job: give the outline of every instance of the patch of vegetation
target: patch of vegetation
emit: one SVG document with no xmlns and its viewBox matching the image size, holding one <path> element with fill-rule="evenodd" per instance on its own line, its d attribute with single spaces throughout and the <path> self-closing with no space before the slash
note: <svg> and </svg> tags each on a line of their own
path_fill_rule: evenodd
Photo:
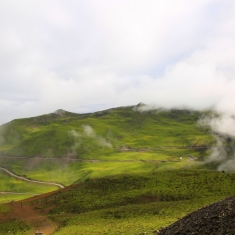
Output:
<svg viewBox="0 0 235 235">
<path fill-rule="evenodd" d="M 0 213 L 4 213 L 9 212 L 10 208 L 9 210 L 9 206 L 5 205 L 0 205 Z"/>
<path fill-rule="evenodd" d="M 31 157 L 35 156 L 50 157 L 61 157 L 68 156 L 77 158 L 90 159 L 94 158 L 99 159 L 104 156 L 108 157 L 113 154 L 118 153 L 120 149 L 127 149 L 155 148 L 165 146 L 207 146 L 212 144 L 214 140 L 207 128 L 199 127 L 197 123 L 203 113 L 195 111 L 183 110 L 158 110 L 146 112 L 142 112 L 135 111 L 134 107 L 123 107 L 85 115 L 74 114 L 66 112 L 62 115 L 49 114 L 33 118 L 19 119 L 6 124 L 0 127 L 1 142 L 0 143 L 0 153 L 15 156 L 22 156 Z"/>
<path fill-rule="evenodd" d="M 22 200 L 28 198 L 32 196 L 32 194 L 27 194 L 27 193 L 25 194 L 0 194 L 0 204 L 3 205 L 1 204 L 6 203 Z"/>
<path fill-rule="evenodd" d="M 61 226 L 55 234 L 91 234 L 92 229 L 94 234 L 134 234 L 140 234 L 143 232 L 153 232 L 162 226 L 166 226 L 175 221 L 179 218 L 203 206 L 234 194 L 235 192 L 235 183 L 234 185 L 235 174 L 229 174 L 207 170 L 189 169 L 190 170 L 153 171 L 150 173 L 116 175 L 102 178 L 90 179 L 84 182 L 72 185 L 70 188 L 59 191 L 45 198 L 35 201 L 32 199 L 29 204 L 34 203 L 40 212 L 46 211 L 50 208 L 49 216 Z"/>
<path fill-rule="evenodd" d="M 21 235 L 25 235 L 30 229 L 30 228 L 27 224 L 22 221 L 20 221 L 16 219 L 1 223 L 0 224 L 0 230 L 1 234 L 10 234 Z"/>
<path fill-rule="evenodd" d="M 107 158 L 103 157 L 99 160 L 72 161 L 68 159 L 57 159 L 59 160 L 42 158 L 23 158 L 15 159 L 8 158 L 2 159 L 1 165 L 20 175 L 22 175 L 32 179 L 42 180 L 42 181 L 62 183 L 67 186 L 78 180 L 81 182 L 87 179 L 126 173 L 134 173 L 149 172 L 155 170 L 161 171 L 163 170 L 182 169 L 200 165 L 200 162 L 192 160 L 188 153 L 193 153 L 189 150 L 179 150 L 176 149 L 172 150 L 163 150 L 147 152 L 121 152 L 113 155 Z"/>
<path fill-rule="evenodd" d="M 58 187 L 48 185 L 44 185 L 35 183 L 32 183 L 17 179 L 13 177 L 8 175 L 4 172 L 3 173 L 1 169 L 0 180 L 0 188 L 1 192 L 8 192 L 23 193 L 18 195 L 11 194 L 5 195 L 7 194 L 0 194 L 0 202 L 10 201 L 18 199 L 18 200 L 24 198 L 30 197 L 30 196 L 44 193 L 56 190 Z"/>
</svg>

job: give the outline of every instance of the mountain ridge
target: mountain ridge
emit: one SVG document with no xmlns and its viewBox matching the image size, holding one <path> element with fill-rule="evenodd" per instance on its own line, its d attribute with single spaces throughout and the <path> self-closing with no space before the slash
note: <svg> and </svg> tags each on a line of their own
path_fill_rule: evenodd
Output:
<svg viewBox="0 0 235 235">
<path fill-rule="evenodd" d="M 198 111 L 186 110 L 161 110 L 137 111 L 138 107 L 143 107 L 144 103 L 139 105 L 113 108 L 92 113 L 80 114 L 73 113 L 60 109 L 52 113 L 29 118 L 19 119 L 14 120 L 0 127 L 0 153 L 15 156 L 21 155 L 30 157 L 39 155 L 47 157 L 52 156 L 65 156 L 73 152 L 76 156 L 81 157 L 88 156 L 92 151 L 95 155 L 102 154 L 108 154 L 123 146 L 127 146 L 131 148 L 140 148 L 160 146 L 175 142 L 175 145 L 185 146 L 186 145 L 190 146 L 198 142 L 198 145 L 208 145 L 213 139 L 207 129 L 199 129 L 197 122 L 202 114 Z M 161 132 L 169 138 L 169 142 L 162 143 L 159 132 Z M 80 146 L 75 146 L 79 140 Z M 149 139 L 146 139 L 147 135 Z"/>
</svg>

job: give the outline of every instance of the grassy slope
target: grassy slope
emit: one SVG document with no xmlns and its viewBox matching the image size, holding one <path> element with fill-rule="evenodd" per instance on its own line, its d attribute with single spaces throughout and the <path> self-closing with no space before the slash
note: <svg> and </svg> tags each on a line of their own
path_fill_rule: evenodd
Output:
<svg viewBox="0 0 235 235">
<path fill-rule="evenodd" d="M 84 180 L 88 178 L 103 176 L 112 174 L 143 172 L 150 171 L 156 167 L 160 169 L 178 168 L 192 164 L 187 160 L 189 154 L 200 158 L 205 155 L 205 151 L 198 151 L 191 149 L 173 149 L 161 148 L 168 146 L 203 146 L 211 144 L 214 140 L 208 129 L 199 127 L 197 121 L 201 117 L 202 113 L 194 111 L 184 110 L 172 110 L 168 111 L 164 110 L 152 111 L 142 113 L 133 110 L 133 107 L 123 107 L 90 114 L 82 114 L 82 115 L 65 112 L 63 116 L 52 114 L 45 115 L 37 117 L 15 120 L 0 127 L 0 153 L 8 156 L 0 159 L 0 164 L 17 173 L 34 179 L 59 182 L 68 185 L 79 179 Z M 86 161 L 88 162 L 77 162 L 61 159 L 64 157 L 88 160 L 95 159 L 102 162 Z M 24 156 L 27 158 L 10 158 L 10 156 Z M 132 149 L 131 151 L 122 151 L 127 148 Z M 179 157 L 183 157 L 183 161 L 179 162 Z M 48 159 L 52 157 L 57 159 Z"/>
<path fill-rule="evenodd" d="M 58 187 L 51 186 L 47 186 L 39 184 L 22 181 L 9 176 L 0 170 L 0 192 L 12 192 L 21 193 L 23 194 L 2 194 L 0 193 L 0 203 L 6 202 L 14 200 L 18 200 L 33 196 L 34 195 L 40 194 L 56 190 L 57 188 Z"/>
<path fill-rule="evenodd" d="M 199 151 L 192 149 L 162 148 L 169 146 L 210 146 L 214 141 L 209 129 L 198 127 L 197 122 L 203 113 L 194 111 L 182 110 L 138 112 L 128 107 L 81 115 L 66 113 L 62 116 L 51 114 L 33 118 L 16 120 L 0 127 L 0 153 L 8 156 L 0 158 L 0 164 L 17 173 L 35 179 L 62 183 L 69 185 L 76 181 L 80 183 L 69 192 L 58 194 L 55 204 L 54 196 L 48 199 L 48 204 L 42 201 L 37 207 L 41 212 L 49 206 L 55 207 L 50 217 L 60 225 L 60 230 L 55 234 L 76 234 L 75 230 L 82 234 L 108 234 L 137 234 L 146 231 L 151 232 L 174 221 L 179 217 L 202 206 L 235 193 L 233 182 L 235 176 L 200 169 L 200 164 L 191 160 L 189 155 L 197 156 L 200 160 L 207 154 L 205 150 Z M 22 183 L 15 184 L 15 190 L 27 189 L 27 192 L 31 190 L 29 186 Z M 9 190 L 10 184 L 4 183 L 5 190 Z M 74 161 L 69 158 L 78 158 L 86 161 Z M 7 177 L 4 182 L 10 181 L 14 179 Z M 18 158 L 11 158 L 10 156 L 18 156 Z M 11 222 L 15 226 L 17 222 Z M 72 208 L 74 212 L 70 214 Z"/>
<path fill-rule="evenodd" d="M 99 159 L 103 156 L 108 156 L 116 152 L 119 147 L 124 146 L 132 148 L 153 148 L 161 146 L 197 146 L 210 144 L 213 139 L 207 132 L 207 130 L 198 128 L 197 121 L 201 117 L 201 112 L 182 110 L 160 111 L 153 111 L 141 113 L 133 110 L 130 106 L 122 108 L 118 108 L 91 114 L 83 114 L 83 115 L 68 113 L 61 117 L 54 114 L 50 114 L 32 118 L 15 120 L 2 126 L 0 132 L 1 132 L 0 153 L 15 156 L 25 156 L 30 157 L 34 156 L 51 157 L 73 156 L 80 158 L 90 159 L 94 158 Z M 94 132 L 90 133 L 86 127 L 91 127 Z"/>
<path fill-rule="evenodd" d="M 127 173 L 149 172 L 155 169 L 161 170 L 172 169 L 178 169 L 200 164 L 189 159 L 186 151 L 176 151 L 176 149 L 171 157 L 170 153 L 165 155 L 161 154 L 148 152 L 144 153 L 140 152 L 129 152 L 119 153 L 109 156 L 109 160 L 97 161 L 71 161 L 63 159 L 57 160 L 38 158 L 21 158 L 17 159 L 5 158 L 0 164 L 21 175 L 25 175 L 29 178 L 46 181 L 50 181 L 60 183 L 62 183 L 67 186 L 78 180 L 83 181 L 89 178 L 99 177 Z M 181 161 L 179 156 L 185 156 Z"/>
<path fill-rule="evenodd" d="M 140 234 L 144 232 L 151 234 L 162 226 L 166 226 L 188 213 L 208 204 L 219 200 L 235 193 L 234 174 L 228 174 L 207 170 L 191 169 L 189 170 L 163 171 L 154 171 L 147 173 L 110 176 L 102 178 L 91 179 L 74 185 L 70 188 L 58 191 L 53 194 L 40 199 L 34 198 L 23 203 L 23 208 L 29 206 L 34 208 L 35 213 L 44 214 L 58 224 L 58 230 L 53 234 L 81 234 L 85 235 L 92 234 Z M 43 231 L 42 227 L 36 227 L 28 222 L 24 221 L 26 225 L 30 228 L 34 227 Z"/>
<path fill-rule="evenodd" d="M 141 234 L 141 232 L 151 232 L 174 221 L 188 213 L 209 203 L 224 197 L 235 193 L 234 175 L 227 175 L 222 173 L 200 170 L 182 170 L 178 171 L 172 171 L 154 172 L 145 174 L 116 176 L 93 180 L 80 184 L 68 192 L 59 194 L 56 203 L 56 207 L 50 212 L 53 219 L 61 224 L 61 231 L 56 234 L 91 234 L 93 229 L 93 234 L 106 234 Z M 54 204 L 52 197 L 50 202 Z M 92 223 L 88 218 L 92 218 Z M 64 228 L 64 224 L 68 225 Z"/>
</svg>

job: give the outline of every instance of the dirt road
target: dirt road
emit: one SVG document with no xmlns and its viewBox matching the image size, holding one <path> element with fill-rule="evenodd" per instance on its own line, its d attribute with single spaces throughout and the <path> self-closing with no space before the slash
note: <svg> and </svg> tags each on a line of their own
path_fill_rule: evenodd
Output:
<svg viewBox="0 0 235 235">
<path fill-rule="evenodd" d="M 60 188 L 64 188 L 64 186 L 62 184 L 50 182 L 47 182 L 35 180 L 24 178 L 26 177 L 19 176 L 8 170 L 2 167 L 0 167 L 0 170 L 3 170 L 4 171 L 11 176 L 21 180 L 26 181 L 32 183 L 37 183 L 47 185 L 51 185 L 56 186 Z"/>
</svg>

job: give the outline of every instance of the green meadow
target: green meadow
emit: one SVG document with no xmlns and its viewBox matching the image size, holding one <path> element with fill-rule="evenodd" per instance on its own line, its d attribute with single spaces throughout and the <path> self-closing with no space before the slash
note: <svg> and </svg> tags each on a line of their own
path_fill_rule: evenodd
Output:
<svg viewBox="0 0 235 235">
<path fill-rule="evenodd" d="M 53 191 L 57 189 L 57 187 L 53 186 L 44 185 L 33 183 L 26 182 L 7 175 L 0 170 L 0 203 L 18 200 L 34 196 L 35 195 L 42 194 L 48 192 Z M 4 194 L 6 193 L 13 193 L 11 194 Z"/>
<path fill-rule="evenodd" d="M 37 201 L 32 200 L 29 204 L 35 204 L 39 211 L 43 211 L 52 208 L 49 213 L 49 217 L 60 226 L 54 234 L 135 234 L 141 234 L 145 232 L 152 234 L 163 226 L 167 226 L 183 216 L 204 206 L 224 198 L 235 193 L 235 183 L 234 185 L 235 174 L 229 174 L 207 170 L 191 169 L 186 170 L 154 171 L 150 173 L 126 174 L 91 179 L 84 182 L 78 182 L 69 190 L 62 190 L 48 197 Z"/>
<path fill-rule="evenodd" d="M 179 156 L 173 157 L 159 155 L 161 156 L 157 157 L 156 154 L 144 153 L 121 153 L 113 156 L 108 160 L 103 159 L 98 161 L 93 160 L 85 161 L 59 161 L 44 159 L 36 159 L 37 164 L 33 165 L 33 161 L 35 164 L 35 159 L 26 159 L 28 158 L 13 160 L 5 160 L 2 166 L 9 168 L 14 172 L 20 175 L 26 176 L 27 178 L 50 182 L 54 182 L 61 183 L 68 186 L 78 180 L 83 181 L 87 179 L 119 174 L 149 172 L 155 170 L 159 171 L 169 169 L 178 169 L 201 165 L 200 163 L 190 159 L 187 155 L 180 160 Z"/>
<path fill-rule="evenodd" d="M 55 191 L 52 195 L 36 201 L 32 198 L 28 205 L 33 205 L 35 210 L 42 214 L 46 212 L 46 216 L 57 224 L 57 230 L 52 234 L 114 234 L 153 234 L 157 230 L 172 223 L 184 215 L 235 193 L 235 174 L 219 172 L 215 170 L 219 162 L 205 165 L 204 160 L 210 155 L 212 146 L 216 144 L 214 132 L 207 126 L 199 123 L 200 119 L 211 114 L 211 111 L 203 112 L 188 110 L 165 110 L 161 109 L 144 112 L 137 111 L 142 105 L 123 107 L 87 114 L 76 114 L 64 111 L 60 113 L 53 113 L 36 117 L 15 120 L 0 127 L 0 166 L 20 176 L 41 181 L 60 183 L 70 187 L 57 191 L 57 187 L 23 181 L 8 175 L 2 169 L 0 172 L 0 203 L 21 200 L 40 194 Z M 11 227 L 15 234 L 31 234 L 35 225 L 25 221 L 19 226 L 20 220 L 3 222 L 0 226 L 0 231 L 7 232 L 7 228 Z M 234 141 L 231 137 L 223 136 L 225 147 L 234 147 Z M 0 213 L 10 213 L 4 203 L 0 207 Z M 5 191 L 12 194 L 3 194 Z"/>
</svg>

